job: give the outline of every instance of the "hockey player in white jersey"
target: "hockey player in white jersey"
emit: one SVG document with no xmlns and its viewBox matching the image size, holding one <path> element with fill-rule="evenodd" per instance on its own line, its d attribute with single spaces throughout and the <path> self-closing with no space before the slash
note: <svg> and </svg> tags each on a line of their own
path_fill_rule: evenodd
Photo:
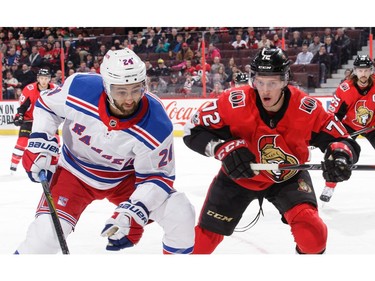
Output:
<svg viewBox="0 0 375 281">
<path fill-rule="evenodd" d="M 117 206 L 113 215 L 106 222 L 101 234 L 109 240 L 105 249 L 114 251 L 134 246 L 141 238 L 146 224 L 155 221 L 163 228 L 164 234 L 162 241 L 164 254 L 190 254 L 194 246 L 194 235 L 195 213 L 194 208 L 184 194 L 175 190 L 173 186 L 175 178 L 175 163 L 173 141 L 173 126 L 159 99 L 147 91 L 145 65 L 133 51 L 127 48 L 122 50 L 108 51 L 104 58 L 100 68 L 101 74 L 78 73 L 68 77 L 63 86 L 45 95 L 38 100 L 34 112 L 34 123 L 26 151 L 23 157 L 23 165 L 32 181 L 40 183 L 39 174 L 44 169 L 50 182 L 52 196 L 65 237 L 73 231 L 83 211 L 92 201 L 106 198 Z M 29 227 L 26 238 L 16 250 L 16 254 L 49 254 L 58 253 L 60 248 L 51 219 L 46 199 L 43 195 L 36 211 L 36 217 Z M 58 144 L 54 136 L 57 128 L 63 121 L 62 140 L 63 144 L 58 161 Z"/>
</svg>

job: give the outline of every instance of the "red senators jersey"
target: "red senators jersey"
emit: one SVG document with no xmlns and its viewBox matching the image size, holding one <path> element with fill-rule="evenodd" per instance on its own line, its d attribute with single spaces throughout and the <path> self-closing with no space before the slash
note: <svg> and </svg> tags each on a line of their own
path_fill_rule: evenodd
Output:
<svg viewBox="0 0 375 281">
<path fill-rule="evenodd" d="M 213 156 L 207 154 L 207 147 L 214 138 L 225 140 L 233 138 L 245 139 L 248 144 L 248 148 L 256 157 L 256 163 L 297 164 L 303 164 L 309 160 L 309 145 L 319 147 L 323 152 L 330 142 L 343 140 L 348 138 L 348 134 L 342 123 L 332 114 L 326 112 L 320 101 L 302 92 L 295 87 L 289 86 L 284 90 L 285 99 L 282 108 L 274 114 L 269 114 L 263 107 L 256 91 L 248 85 L 239 88 L 229 89 L 209 105 L 199 110 L 185 127 L 184 141 L 186 145 L 197 152 L 209 156 Z M 286 181 L 295 175 L 299 171 L 280 171 L 261 171 L 259 175 L 249 179 L 241 179 L 235 181 L 248 189 L 257 190 L 262 190 L 275 183 Z"/>
<path fill-rule="evenodd" d="M 341 120 L 343 124 L 349 127 L 354 131 L 367 127 L 371 127 L 375 125 L 374 110 L 375 112 L 375 84 L 373 84 L 369 87 L 362 89 L 351 80 L 347 80 L 340 84 L 332 100 L 328 110 L 336 115 Z M 372 76 L 373 81 L 375 81 L 375 77 Z"/>
<path fill-rule="evenodd" d="M 33 120 L 33 116 L 34 106 L 36 102 L 40 95 L 40 91 L 38 87 L 38 82 L 34 82 L 25 86 L 19 99 L 20 106 L 18 109 L 18 113 L 21 112 L 24 114 L 24 120 Z M 48 88 L 49 90 L 58 87 L 56 84 L 50 83 L 49 82 Z"/>
</svg>

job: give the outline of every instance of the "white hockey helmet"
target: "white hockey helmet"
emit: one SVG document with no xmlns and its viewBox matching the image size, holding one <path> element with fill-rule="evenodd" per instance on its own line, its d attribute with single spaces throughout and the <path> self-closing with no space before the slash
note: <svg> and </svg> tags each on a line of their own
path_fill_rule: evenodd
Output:
<svg viewBox="0 0 375 281">
<path fill-rule="evenodd" d="M 106 92 L 110 97 L 111 85 L 123 85 L 132 84 L 140 82 L 145 82 L 146 78 L 146 68 L 145 63 L 131 50 L 127 48 L 123 49 L 114 51 L 110 50 L 107 52 L 100 67 L 100 72 L 103 78 L 104 86 Z"/>
</svg>

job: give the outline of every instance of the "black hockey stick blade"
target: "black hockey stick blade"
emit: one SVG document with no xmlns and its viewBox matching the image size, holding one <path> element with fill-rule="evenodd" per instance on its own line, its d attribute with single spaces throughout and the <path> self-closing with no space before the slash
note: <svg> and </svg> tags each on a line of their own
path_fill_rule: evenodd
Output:
<svg viewBox="0 0 375 281">
<path fill-rule="evenodd" d="M 70 254 L 69 251 L 63 231 L 61 225 L 60 221 L 57 214 L 56 209 L 53 202 L 52 196 L 50 192 L 50 187 L 44 170 L 42 170 L 39 175 L 43 189 L 49 208 L 52 219 L 59 243 L 63 254 L 67 255 Z"/>
</svg>

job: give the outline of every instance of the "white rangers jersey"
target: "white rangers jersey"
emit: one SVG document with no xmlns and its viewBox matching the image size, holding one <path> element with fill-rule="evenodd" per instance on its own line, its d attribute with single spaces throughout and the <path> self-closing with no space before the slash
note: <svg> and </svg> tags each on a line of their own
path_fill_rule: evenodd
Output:
<svg viewBox="0 0 375 281">
<path fill-rule="evenodd" d="M 79 73 L 68 77 L 63 86 L 41 96 L 36 105 L 34 112 L 34 119 L 33 132 L 44 132 L 53 137 L 59 125 L 63 122 L 61 155 L 58 163 L 80 179 L 94 188 L 102 190 L 106 190 L 114 187 L 131 174 L 135 173 L 136 179 L 136 187 L 145 183 L 158 186 L 169 194 L 174 191 L 173 184 L 175 177 L 175 163 L 173 143 L 173 126 L 160 100 L 150 93 L 145 93 L 140 103 L 139 109 L 129 118 L 119 119 L 109 114 L 107 96 L 104 90 L 102 78 L 100 75 L 88 73 Z"/>
</svg>

